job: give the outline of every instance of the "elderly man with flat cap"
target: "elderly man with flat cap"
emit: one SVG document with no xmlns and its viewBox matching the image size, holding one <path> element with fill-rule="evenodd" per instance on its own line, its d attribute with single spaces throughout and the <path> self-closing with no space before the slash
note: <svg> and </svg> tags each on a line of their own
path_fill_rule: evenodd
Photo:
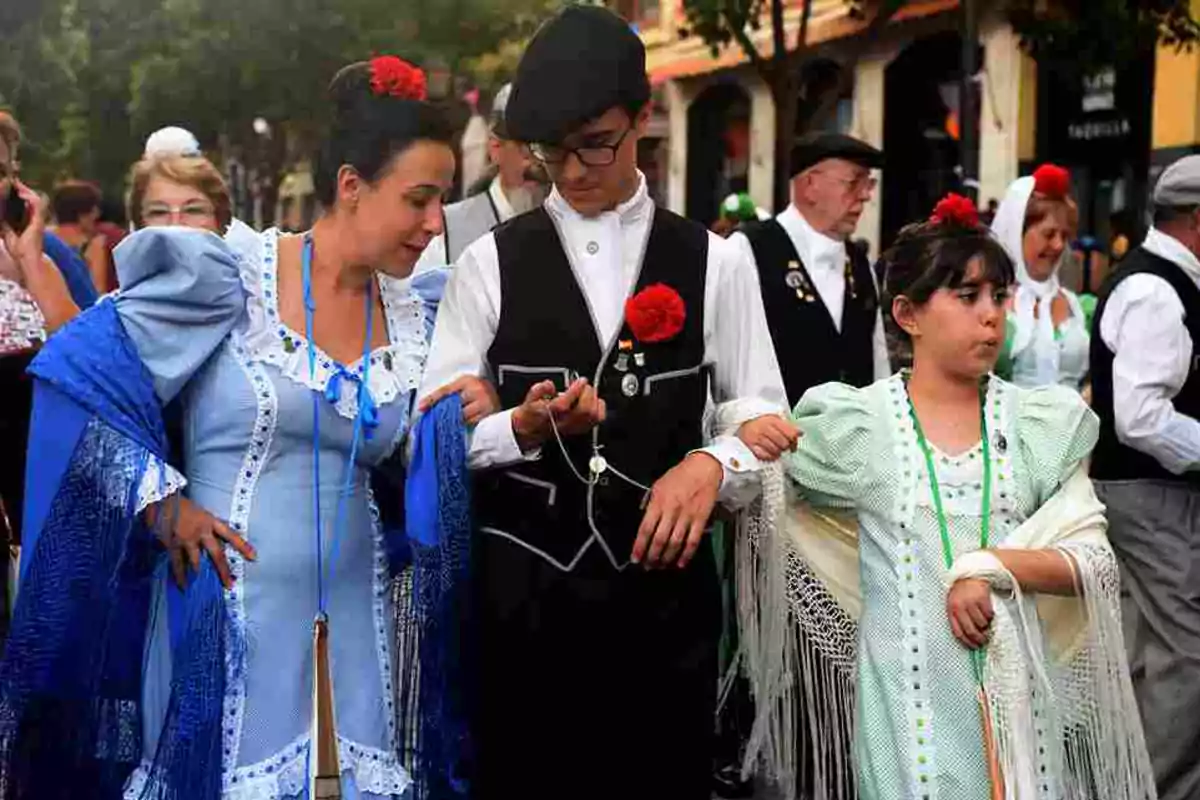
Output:
<svg viewBox="0 0 1200 800">
<path fill-rule="evenodd" d="M 800 138 L 792 152 L 792 203 L 773 220 L 745 225 L 742 232 L 731 237 L 756 264 L 773 344 L 787 389 L 789 403 L 794 405 L 810 387 L 836 380 L 860 387 L 891 374 L 875 279 L 865 253 L 848 243 L 877 184 L 870 171 L 882 166 L 882 153 L 870 145 L 840 133 L 813 133 Z"/>
<path fill-rule="evenodd" d="M 493 99 L 488 147 L 488 156 L 495 172 L 486 189 L 457 203 L 446 206 L 443 211 L 443 233 L 433 239 L 418 261 L 416 271 L 454 264 L 469 245 L 501 223 L 539 206 L 544 199 L 548 188 L 544 169 L 532 158 L 524 145 L 508 137 L 505 114 L 511 91 L 510 84 L 501 88 Z"/>
<path fill-rule="evenodd" d="M 637 141 L 647 133 L 650 95 L 643 44 L 626 22 L 602 7 L 571 6 L 557 14 L 534 36 L 519 65 L 506 119 L 510 135 L 528 143 L 555 186 L 544 207 L 507 222 L 469 247 L 459 261 L 440 306 L 424 383 L 429 389 L 467 374 L 491 378 L 506 410 L 485 419 L 470 434 L 468 458 L 477 475 L 474 493 L 474 614 L 480 670 L 473 723 L 475 766 L 471 793 L 478 798 L 709 800 L 721 602 L 712 549 L 701 544 L 716 501 L 741 502 L 759 492 L 759 462 L 748 444 L 775 458 L 795 443 L 797 432 L 784 418 L 786 399 L 773 352 L 761 346 L 768 334 L 755 274 L 738 250 L 702 227 L 655 206 L 636 163 Z M 710 393 L 730 435 L 706 440 L 703 420 Z"/>
<path fill-rule="evenodd" d="M 1122 568 L 1126 638 L 1131 671 L 1161 800 L 1195 800 L 1200 797 L 1200 367 L 1200 155 L 1175 161 L 1162 175 L 1153 192 L 1154 224 L 1141 246 L 1130 253 L 1100 291 L 1093 323 L 1091 361 L 1094 407 L 1102 422 L 1090 469 L 1108 511 L 1110 539 Z"/>
</svg>

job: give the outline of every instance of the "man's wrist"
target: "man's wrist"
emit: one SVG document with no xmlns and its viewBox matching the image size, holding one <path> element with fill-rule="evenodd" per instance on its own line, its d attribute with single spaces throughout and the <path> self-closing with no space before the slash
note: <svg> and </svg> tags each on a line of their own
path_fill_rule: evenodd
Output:
<svg viewBox="0 0 1200 800">
<path fill-rule="evenodd" d="M 700 450 L 688 454 L 685 458 L 685 462 L 694 459 L 703 459 L 694 461 L 698 468 L 703 467 L 707 469 L 708 473 L 713 479 L 715 484 L 719 489 L 724 477 L 724 468 L 720 461 L 717 457 L 708 452 Z"/>
</svg>

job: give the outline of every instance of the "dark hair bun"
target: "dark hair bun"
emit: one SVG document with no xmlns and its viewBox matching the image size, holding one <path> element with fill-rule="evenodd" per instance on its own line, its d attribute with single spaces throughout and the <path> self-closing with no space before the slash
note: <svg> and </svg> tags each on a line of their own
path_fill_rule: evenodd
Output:
<svg viewBox="0 0 1200 800">
<path fill-rule="evenodd" d="M 333 108 L 328 133 L 315 159 L 314 186 L 317 198 L 325 207 L 332 207 L 336 198 L 338 172 L 343 165 L 352 166 L 367 182 L 373 182 L 383 175 L 393 158 L 418 141 L 433 141 L 450 144 L 453 137 L 452 126 L 442 110 L 423 100 L 415 98 L 424 94 L 402 87 L 403 79 L 416 80 L 418 75 L 423 91 L 424 79 L 418 68 L 394 57 L 382 57 L 369 62 L 358 62 L 342 68 L 331 81 L 328 92 Z M 380 65 L 388 74 L 380 74 Z"/>
</svg>

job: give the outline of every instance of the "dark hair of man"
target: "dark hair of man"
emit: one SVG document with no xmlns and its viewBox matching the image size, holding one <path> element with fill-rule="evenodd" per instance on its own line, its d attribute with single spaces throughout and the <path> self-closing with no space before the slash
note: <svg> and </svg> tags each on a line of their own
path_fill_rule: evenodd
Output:
<svg viewBox="0 0 1200 800">
<path fill-rule="evenodd" d="M 1156 227 L 1160 227 L 1183 221 L 1200 211 L 1200 206 L 1195 205 L 1179 206 L 1165 206 L 1155 205 L 1153 211 L 1153 223 Z"/>
<path fill-rule="evenodd" d="M 431 141 L 450 144 L 453 138 L 453 129 L 443 110 L 427 102 L 373 93 L 371 86 L 371 68 L 369 62 L 357 62 L 341 69 L 328 87 L 333 110 L 329 131 L 315 158 L 314 185 L 317 200 L 330 209 L 336 200 L 338 172 L 343 165 L 351 166 L 367 183 L 373 183 L 385 173 L 393 158 L 419 141 Z"/>
<path fill-rule="evenodd" d="M 98 187 L 91 183 L 83 181 L 69 181 L 56 187 L 53 192 L 52 205 L 55 219 L 60 224 L 77 224 L 83 216 L 98 209 L 101 203 L 102 195 Z"/>
</svg>

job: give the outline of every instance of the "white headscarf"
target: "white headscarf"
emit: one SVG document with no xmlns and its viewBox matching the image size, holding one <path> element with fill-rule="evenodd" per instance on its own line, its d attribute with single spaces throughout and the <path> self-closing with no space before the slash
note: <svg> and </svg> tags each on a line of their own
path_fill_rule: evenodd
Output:
<svg viewBox="0 0 1200 800">
<path fill-rule="evenodd" d="M 1005 249 L 1014 263 L 1019 290 L 1016 294 L 1014 306 L 1016 321 L 1016 328 L 1011 355 L 1013 359 L 1031 345 L 1035 348 L 1038 384 L 1054 384 L 1058 382 L 1060 352 L 1056 341 L 1052 313 L 1052 302 L 1061 290 L 1058 274 L 1062 261 L 1057 265 L 1049 278 L 1039 282 L 1029 275 L 1023 256 L 1024 225 L 1027 207 L 1034 191 L 1035 181 L 1031 175 L 1017 179 L 1011 184 L 997 211 L 991 227 L 992 233 Z M 1083 311 L 1074 293 L 1062 292 L 1071 308 L 1071 313 L 1083 319 Z"/>
</svg>

